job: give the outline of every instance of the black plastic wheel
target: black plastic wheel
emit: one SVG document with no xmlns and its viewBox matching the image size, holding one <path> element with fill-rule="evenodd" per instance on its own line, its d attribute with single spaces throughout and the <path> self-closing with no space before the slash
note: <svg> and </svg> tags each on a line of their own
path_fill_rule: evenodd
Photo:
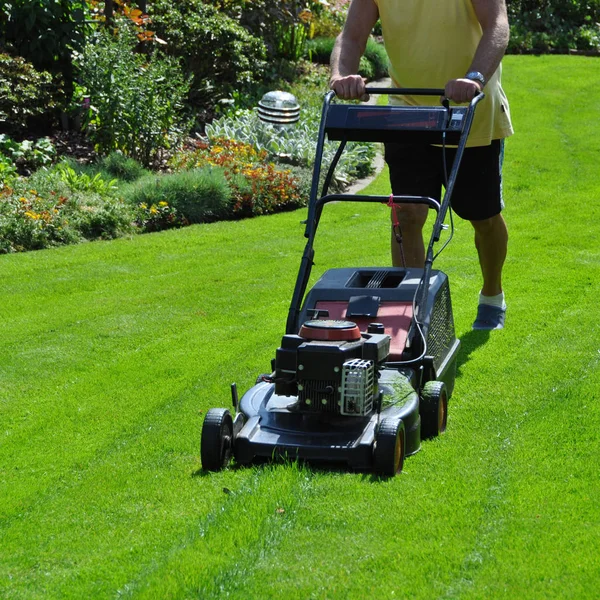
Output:
<svg viewBox="0 0 600 600">
<path fill-rule="evenodd" d="M 384 418 L 381 422 L 377 433 L 374 454 L 374 471 L 379 474 L 385 476 L 393 476 L 397 473 L 401 472 L 403 468 L 405 453 L 405 433 L 404 424 L 401 420 Z"/>
<path fill-rule="evenodd" d="M 233 444 L 233 421 L 229 410 L 220 408 L 221 409 L 210 409 L 206 415 L 203 424 L 201 436 L 201 458 L 203 469 L 210 471 L 218 471 L 226 467 L 231 459 Z"/>
<path fill-rule="evenodd" d="M 424 439 L 435 437 L 446 430 L 447 420 L 448 396 L 445 383 L 440 381 L 429 381 L 424 386 L 421 394 L 420 403 L 421 427 L 421 437 Z"/>
</svg>

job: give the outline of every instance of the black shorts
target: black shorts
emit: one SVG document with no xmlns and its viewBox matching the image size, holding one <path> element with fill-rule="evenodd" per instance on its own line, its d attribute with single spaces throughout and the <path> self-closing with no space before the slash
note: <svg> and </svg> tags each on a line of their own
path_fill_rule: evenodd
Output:
<svg viewBox="0 0 600 600">
<path fill-rule="evenodd" d="M 501 212 L 504 207 L 502 195 L 502 166 L 504 146 L 503 140 L 495 140 L 488 146 L 466 148 L 457 176 L 451 200 L 452 209 L 463 219 L 472 220 L 481 220 L 493 217 Z M 443 148 L 427 144 L 401 143 L 385 143 L 385 159 L 389 167 L 392 191 L 394 195 L 428 196 L 439 201 L 444 180 Z M 445 148 L 448 176 L 456 153 L 456 148 Z"/>
</svg>

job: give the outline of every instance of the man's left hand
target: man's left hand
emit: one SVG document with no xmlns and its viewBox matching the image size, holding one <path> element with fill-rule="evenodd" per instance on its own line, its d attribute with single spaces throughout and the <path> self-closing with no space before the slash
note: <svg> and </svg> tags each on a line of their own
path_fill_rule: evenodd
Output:
<svg viewBox="0 0 600 600">
<path fill-rule="evenodd" d="M 482 91 L 482 87 L 480 82 L 465 78 L 449 80 L 445 87 L 445 96 L 456 103 L 463 103 L 470 102 L 476 95 Z"/>
</svg>

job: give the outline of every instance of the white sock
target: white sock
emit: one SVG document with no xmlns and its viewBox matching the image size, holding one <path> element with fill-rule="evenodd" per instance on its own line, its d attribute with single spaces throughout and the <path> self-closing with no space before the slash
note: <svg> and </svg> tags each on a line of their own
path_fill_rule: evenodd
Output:
<svg viewBox="0 0 600 600">
<path fill-rule="evenodd" d="M 506 305 L 503 291 L 500 294 L 492 296 L 486 296 L 481 293 L 479 295 L 479 304 L 484 304 L 493 306 L 501 308 L 506 311 Z"/>
</svg>

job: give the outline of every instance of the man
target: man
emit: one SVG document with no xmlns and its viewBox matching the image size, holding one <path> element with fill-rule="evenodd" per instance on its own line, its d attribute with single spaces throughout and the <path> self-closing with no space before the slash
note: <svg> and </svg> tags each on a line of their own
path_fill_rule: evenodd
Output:
<svg viewBox="0 0 600 600">
<path fill-rule="evenodd" d="M 513 133 L 508 104 L 501 86 L 501 61 L 509 39 L 509 29 L 505 0 L 352 0 L 343 32 L 338 36 L 332 53 L 330 86 L 341 99 L 360 99 L 365 97 L 365 80 L 357 74 L 360 59 L 373 26 L 380 17 L 393 87 L 416 88 L 445 88 L 445 96 L 457 103 L 468 102 L 483 89 L 486 97 L 478 106 L 452 198 L 452 208 L 462 218 L 472 222 L 483 281 L 474 329 L 498 329 L 503 328 L 506 308 L 501 277 L 507 249 L 508 233 L 501 211 L 503 207 L 501 180 L 503 140 Z M 386 144 L 386 161 L 389 165 L 392 190 L 395 195 L 424 195 L 439 199 L 443 180 L 441 148 L 427 145 Z M 404 253 L 407 266 L 423 266 L 425 253 L 422 231 L 427 215 L 426 206 L 404 204 L 399 206 L 398 215 L 403 236 Z M 431 97 L 400 96 L 390 98 L 390 102 L 413 105 L 431 103 Z M 392 235 L 392 261 L 395 266 L 401 266 L 401 251 Z"/>
</svg>

